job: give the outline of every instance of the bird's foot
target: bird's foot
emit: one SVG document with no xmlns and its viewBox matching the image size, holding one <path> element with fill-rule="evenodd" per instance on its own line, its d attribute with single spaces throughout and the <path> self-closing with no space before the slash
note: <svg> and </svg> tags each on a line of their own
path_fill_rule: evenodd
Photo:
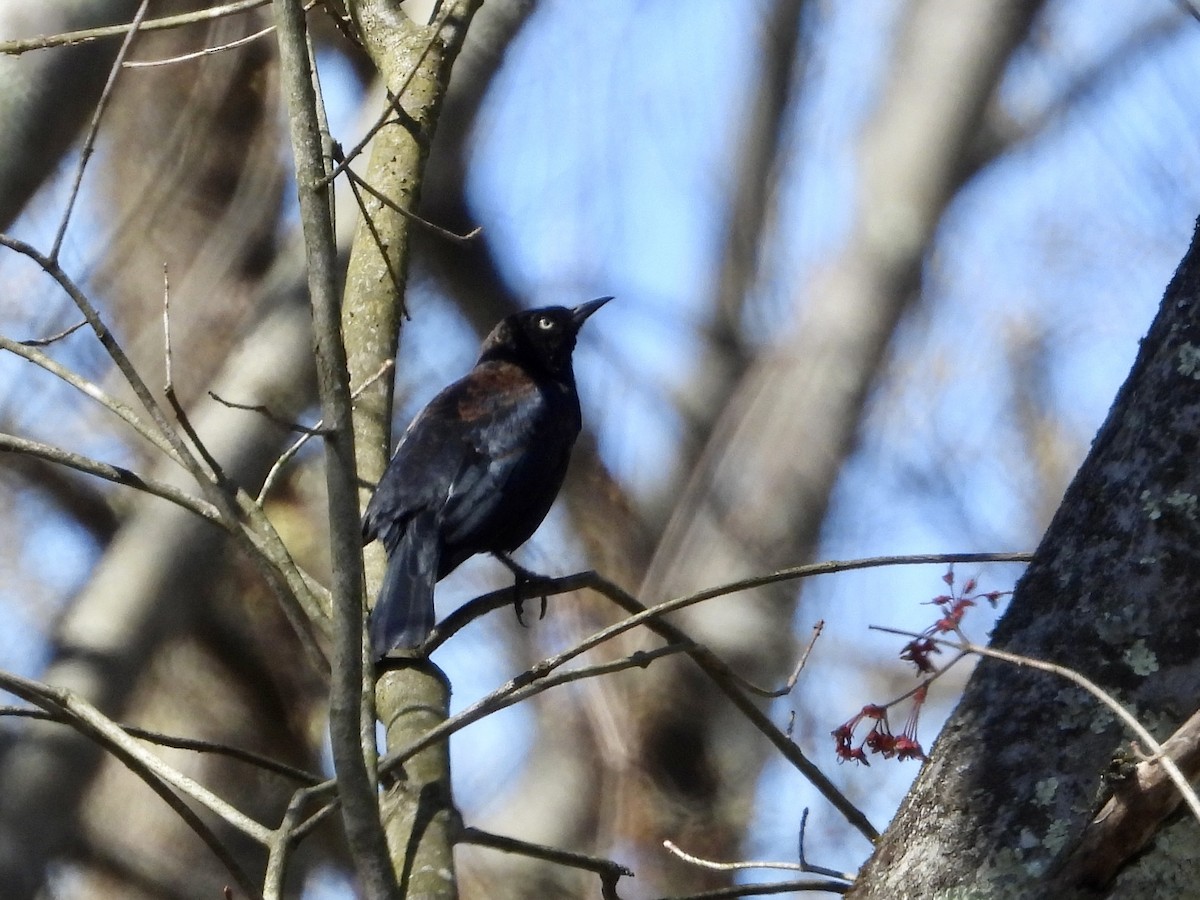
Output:
<svg viewBox="0 0 1200 900">
<path fill-rule="evenodd" d="M 551 581 L 549 577 L 534 572 L 522 566 L 505 553 L 498 552 L 493 555 L 507 567 L 514 576 L 514 595 L 513 604 L 518 623 L 524 627 L 528 627 L 524 619 L 524 599 L 521 590 L 525 585 Z M 547 610 L 548 596 L 544 594 L 540 598 L 540 602 L 538 620 L 544 619 Z"/>
</svg>

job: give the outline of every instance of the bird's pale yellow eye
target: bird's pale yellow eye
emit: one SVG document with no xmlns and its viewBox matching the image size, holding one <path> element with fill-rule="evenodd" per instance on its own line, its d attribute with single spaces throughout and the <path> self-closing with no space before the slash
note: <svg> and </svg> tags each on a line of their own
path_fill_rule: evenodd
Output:
<svg viewBox="0 0 1200 900">
<path fill-rule="evenodd" d="M 550 316 L 542 315 L 537 320 L 537 326 L 543 330 L 552 330 L 555 326 L 555 322 Z"/>
</svg>

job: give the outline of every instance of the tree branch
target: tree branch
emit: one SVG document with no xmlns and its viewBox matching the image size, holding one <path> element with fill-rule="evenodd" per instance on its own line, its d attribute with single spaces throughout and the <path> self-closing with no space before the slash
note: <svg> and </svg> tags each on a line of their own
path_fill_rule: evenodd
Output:
<svg viewBox="0 0 1200 900">
<path fill-rule="evenodd" d="M 322 413 L 329 430 L 325 436 L 326 470 L 333 577 L 333 644 L 330 698 L 330 729 L 332 750 L 342 803 L 343 821 L 352 856 L 367 897 L 373 900 L 389 900 L 399 894 L 380 819 L 374 783 L 365 764 L 362 736 L 363 658 L 363 575 L 358 522 L 357 480 L 346 357 L 342 341 L 340 305 L 337 295 L 336 250 L 330 189 L 321 182 L 326 172 L 313 69 L 307 43 L 304 11 L 298 0 L 273 0 L 285 93 L 287 101 L 306 254 Z"/>
</svg>

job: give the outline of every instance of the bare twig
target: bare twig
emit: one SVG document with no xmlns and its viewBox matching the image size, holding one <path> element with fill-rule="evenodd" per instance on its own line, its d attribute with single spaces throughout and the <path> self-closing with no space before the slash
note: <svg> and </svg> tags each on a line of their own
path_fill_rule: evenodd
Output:
<svg viewBox="0 0 1200 900">
<path fill-rule="evenodd" d="M 322 435 L 326 432 L 323 418 L 283 452 L 270 469 L 256 499 L 257 504 L 261 506 L 270 490 L 274 485 L 284 467 L 314 435 Z M 385 361 L 378 369 L 357 388 L 351 394 L 351 399 L 356 399 L 361 393 L 394 368 L 395 360 L 390 359 Z"/>
<path fill-rule="evenodd" d="M 0 54 L 17 55 L 30 51 L 85 43 L 104 38 L 127 34 L 130 24 L 109 25 L 53 35 L 18 40 L 0 41 Z M 167 30 L 242 13 L 267 4 L 270 0 L 240 0 L 222 6 L 212 7 L 182 14 L 147 20 L 141 24 L 139 31 Z"/>
<path fill-rule="evenodd" d="M 81 321 L 65 329 L 46 338 L 30 339 L 23 340 L 19 342 L 22 346 L 37 348 L 48 346 L 65 338 L 87 325 L 87 321 Z"/>
<path fill-rule="evenodd" d="M 296 432 L 309 437 L 322 436 L 327 432 L 321 426 L 311 427 L 302 425 L 278 414 L 265 404 L 246 404 L 228 400 L 218 395 L 213 390 L 207 390 L 207 395 L 216 402 L 229 408 L 258 413 L 271 422 L 289 431 Z"/>
<path fill-rule="evenodd" d="M 633 877 L 635 873 L 627 867 L 609 859 L 571 852 L 506 836 L 502 836 L 472 827 L 464 827 L 459 836 L 460 842 L 520 855 L 598 874 L 601 882 L 601 896 L 607 900 L 618 900 L 617 886 L 621 877 Z"/>
<path fill-rule="evenodd" d="M 438 237 L 460 245 L 468 244 L 482 232 L 482 226 L 477 226 L 465 234 L 460 234 L 438 225 L 423 218 L 418 214 L 402 207 L 383 193 L 372 186 L 364 179 L 352 170 L 346 169 L 347 175 L 353 184 L 360 186 L 378 200 L 382 204 Z"/>
<path fill-rule="evenodd" d="M 263 888 L 264 900 L 282 900 L 284 880 L 291 851 L 304 834 L 334 811 L 335 805 L 330 802 L 301 825 L 301 818 L 305 805 L 315 797 L 324 798 L 323 786 L 300 789 L 294 793 L 270 844 Z"/>
<path fill-rule="evenodd" d="M 204 518 L 223 525 L 220 511 L 212 504 L 200 498 L 190 495 L 171 484 L 138 474 L 128 469 L 104 463 L 53 445 L 0 432 L 0 452 L 20 453 L 38 458 L 121 485 L 133 488 L 167 500 Z"/>
<path fill-rule="evenodd" d="M 124 62 L 124 67 L 128 69 L 137 69 L 158 67 L 187 62 L 241 47 L 274 32 L 274 26 L 269 26 L 252 34 L 230 41 L 226 43 L 171 57 L 152 60 L 132 60 Z"/>
<path fill-rule="evenodd" d="M 198 837 L 224 866 L 248 898 L 262 898 L 253 880 L 245 871 L 234 854 L 227 849 L 216 834 L 176 793 L 167 782 L 145 767 L 122 747 L 106 746 L 107 750 L 162 799 Z M 39 713 L 46 719 L 72 724 L 68 716 L 42 710 L 16 709 L 10 707 L 0 709 L 2 713 L 33 715 Z"/>
<path fill-rule="evenodd" d="M 351 170 L 347 169 L 349 185 L 360 214 L 362 222 L 369 231 L 373 243 L 386 267 L 390 283 L 401 306 L 401 312 L 407 319 L 407 311 L 404 307 L 404 287 L 402 278 L 388 252 L 384 240 L 380 234 L 371 210 L 367 206 L 359 189 L 360 180 Z"/>
<path fill-rule="evenodd" d="M 740 885 L 692 894 L 658 898 L 658 900 L 735 900 L 735 898 L 752 897 L 801 892 L 823 892 L 843 894 L 849 890 L 849 886 L 842 881 L 788 881 L 784 882 Z"/>
<path fill-rule="evenodd" d="M 121 727 L 90 704 L 70 691 L 33 681 L 0 671 L 0 688 L 46 710 L 62 712 L 68 724 L 119 757 L 121 761 L 135 771 L 147 773 L 203 805 L 238 830 L 265 846 L 269 844 L 272 832 L 189 777 L 169 766 L 123 731 Z"/>
<path fill-rule="evenodd" d="M 167 441 L 160 430 L 150 426 L 132 407 L 107 393 L 97 384 L 79 375 L 27 342 L 17 342 L 0 335 L 0 348 L 19 356 L 47 371 L 114 413 L 141 436 L 173 460 L 182 463 L 171 443 Z"/>
<path fill-rule="evenodd" d="M 776 699 L 788 695 L 794 689 L 820 634 L 822 633 L 825 623 L 821 619 L 813 628 L 811 635 L 790 676 L 782 687 L 775 689 L 767 689 L 756 685 L 738 675 L 737 681 L 746 691 L 768 699 Z"/>
<path fill-rule="evenodd" d="M 749 861 L 721 862 L 707 859 L 687 853 L 670 840 L 664 840 L 663 845 L 669 852 L 687 863 L 711 870 L 728 872 L 755 869 L 767 869 L 799 872 L 816 874 L 825 877 L 838 879 L 848 884 L 853 882 L 854 874 L 842 873 L 829 869 L 810 865 L 803 860 L 795 863 L 780 861 Z"/>
<path fill-rule="evenodd" d="M 111 68 L 107 79 L 93 114 L 91 123 L 82 147 L 75 175 L 65 209 L 49 255 L 50 259 L 57 261 L 65 235 L 79 192 L 86 167 L 94 150 L 95 141 L 103 115 L 106 109 L 123 62 L 144 19 L 149 5 L 149 0 L 142 0 L 132 22 L 127 27 L 127 31 Z"/>
<path fill-rule="evenodd" d="M 1181 801 L 1181 795 L 1157 757 L 1138 763 L 1132 775 L 1115 785 L 1113 794 L 1085 829 L 1081 839 L 1063 865 L 1055 881 L 1065 889 L 1082 887 L 1099 890 L 1109 883 L 1123 865 L 1143 850 L 1156 835 L 1162 825 L 1175 811 Z M 1200 775 L 1200 711 L 1190 717 L 1162 746 L 1162 759 L 1171 759 L 1189 781 Z"/>
<path fill-rule="evenodd" d="M 380 774 L 389 773 L 413 755 L 496 710 L 510 706 L 546 689 L 538 684 L 567 661 L 627 630 L 652 622 L 671 611 L 708 599 L 765 584 L 845 571 L 895 565 L 942 564 L 950 562 L 1027 562 L 1032 553 L 1008 554 L 944 554 L 884 557 L 819 563 L 789 568 L 751 579 L 745 579 L 666 602 L 638 612 L 589 637 L 564 653 L 544 660 L 473 705 L 425 734 L 422 739 L 396 751 L 380 763 Z M 422 651 L 428 652 L 475 618 L 488 611 L 511 605 L 517 596 L 523 599 L 564 594 L 591 587 L 624 607 L 640 608 L 640 604 L 621 589 L 594 572 L 589 571 L 558 578 L 551 578 L 491 592 L 465 605 L 438 625 Z M 815 769 L 794 744 L 760 712 L 725 673 L 727 667 L 709 652 L 706 657 L 695 643 L 674 629 L 680 640 L 679 646 L 696 657 L 701 666 L 778 749 L 805 774 Z M 830 785 L 825 796 L 870 840 L 879 834 L 856 808 Z M 308 798 L 335 801 L 336 783 L 330 780 L 305 792 Z M 553 685 L 577 678 L 568 672 Z M 316 815 L 327 816 L 333 804 L 323 807 Z M 828 783 L 817 770 L 818 778 Z"/>
<path fill-rule="evenodd" d="M 210 755 L 221 756 L 251 765 L 263 770 L 309 786 L 321 783 L 323 779 L 314 774 L 252 751 L 216 742 L 199 739 L 182 737 L 123 723 L 116 723 L 127 735 L 156 745 Z M 0 717 L 27 718 L 69 724 L 68 717 L 62 713 L 40 708 L 12 706 L 0 706 Z"/>
</svg>

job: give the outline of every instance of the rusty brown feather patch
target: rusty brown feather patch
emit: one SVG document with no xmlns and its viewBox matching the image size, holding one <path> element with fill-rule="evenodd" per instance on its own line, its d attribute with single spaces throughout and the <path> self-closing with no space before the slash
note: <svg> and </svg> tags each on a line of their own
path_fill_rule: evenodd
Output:
<svg viewBox="0 0 1200 900">
<path fill-rule="evenodd" d="M 537 387 L 528 374 L 518 366 L 506 361 L 477 368 L 473 373 L 464 395 L 458 400 L 457 409 L 460 419 L 465 422 L 473 421 L 492 415 L 498 406 L 521 396 L 536 393 Z"/>
</svg>

